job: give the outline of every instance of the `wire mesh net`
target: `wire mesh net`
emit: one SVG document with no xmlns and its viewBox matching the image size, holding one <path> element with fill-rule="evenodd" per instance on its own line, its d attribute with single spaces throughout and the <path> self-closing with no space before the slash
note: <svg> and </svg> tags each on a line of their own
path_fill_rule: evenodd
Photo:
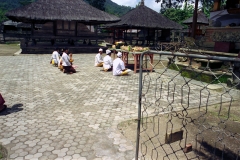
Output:
<svg viewBox="0 0 240 160">
<path fill-rule="evenodd" d="M 140 81 L 139 116 L 138 121 L 140 126 L 137 139 L 136 159 L 167 159 L 171 160 L 176 159 L 240 159 L 240 115 L 239 106 L 240 92 L 234 88 L 240 84 L 238 83 L 229 87 L 226 84 L 226 79 L 233 77 L 240 80 L 233 72 L 232 66 L 227 57 L 225 62 L 221 62 L 227 66 L 224 71 L 218 71 L 209 66 L 211 58 L 206 61 L 206 66 L 195 63 L 193 58 L 187 55 L 187 61 L 183 63 L 179 63 L 176 56 L 169 56 L 154 53 L 154 62 L 150 63 L 150 58 L 144 58 L 140 67 L 143 68 L 140 76 Z M 151 66 L 154 70 L 147 70 Z"/>
</svg>

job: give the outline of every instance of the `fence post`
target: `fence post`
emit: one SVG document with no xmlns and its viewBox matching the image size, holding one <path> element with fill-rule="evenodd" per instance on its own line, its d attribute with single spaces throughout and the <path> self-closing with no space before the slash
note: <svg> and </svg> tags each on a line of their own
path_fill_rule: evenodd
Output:
<svg viewBox="0 0 240 160">
<path fill-rule="evenodd" d="M 140 57 L 140 62 L 139 66 L 140 64 L 139 69 L 140 67 L 139 74 L 139 88 L 138 103 L 138 117 L 137 132 L 136 148 L 136 151 L 135 160 L 138 160 L 139 148 L 140 132 L 141 115 L 141 108 L 142 92 L 142 76 L 143 78 L 142 73 L 143 57 L 146 52 L 143 52 Z"/>
</svg>

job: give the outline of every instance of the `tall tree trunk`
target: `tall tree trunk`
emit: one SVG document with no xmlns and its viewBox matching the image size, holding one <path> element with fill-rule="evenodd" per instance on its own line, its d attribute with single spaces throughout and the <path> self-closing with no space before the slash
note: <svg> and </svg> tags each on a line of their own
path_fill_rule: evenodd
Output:
<svg viewBox="0 0 240 160">
<path fill-rule="evenodd" d="M 195 38 L 196 31 L 197 21 L 197 17 L 198 5 L 198 1 L 200 0 L 195 0 L 195 6 L 193 18 L 192 29 L 192 37 Z"/>
<path fill-rule="evenodd" d="M 172 4 L 171 0 L 169 0 L 169 8 L 173 7 L 172 6 Z"/>
</svg>

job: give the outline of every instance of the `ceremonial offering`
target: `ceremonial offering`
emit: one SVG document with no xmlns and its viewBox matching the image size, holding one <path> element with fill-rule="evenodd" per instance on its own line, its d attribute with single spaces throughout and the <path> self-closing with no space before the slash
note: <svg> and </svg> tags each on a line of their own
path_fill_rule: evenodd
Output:
<svg viewBox="0 0 240 160">
<path fill-rule="evenodd" d="M 120 45 L 121 47 L 124 43 L 125 42 L 120 41 L 115 43 L 116 47 L 116 49 L 120 49 Z"/>
<path fill-rule="evenodd" d="M 136 46 L 132 48 L 133 52 L 141 52 L 148 51 L 150 49 L 147 47 L 140 47 Z"/>
<path fill-rule="evenodd" d="M 133 48 L 129 45 L 130 46 L 124 46 L 124 45 L 120 47 L 122 51 L 123 50 L 126 51 L 131 51 L 132 49 Z"/>
</svg>

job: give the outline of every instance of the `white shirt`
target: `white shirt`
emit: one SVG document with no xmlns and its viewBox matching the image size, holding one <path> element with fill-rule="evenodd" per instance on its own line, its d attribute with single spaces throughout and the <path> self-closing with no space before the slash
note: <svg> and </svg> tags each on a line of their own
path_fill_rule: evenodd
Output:
<svg viewBox="0 0 240 160">
<path fill-rule="evenodd" d="M 116 58 L 113 62 L 113 75 L 116 76 L 121 74 L 123 72 L 121 71 L 125 69 L 124 63 L 120 58 Z"/>
<path fill-rule="evenodd" d="M 62 58 L 62 65 L 65 66 L 71 66 L 70 59 L 68 55 L 64 52 L 63 51 Z"/>
<path fill-rule="evenodd" d="M 52 54 L 52 58 L 55 62 L 56 63 L 58 64 L 59 62 L 59 53 L 56 51 L 55 50 Z"/>
<path fill-rule="evenodd" d="M 95 57 L 95 65 L 96 67 L 99 63 L 103 62 L 103 59 L 100 53 L 98 53 Z"/>
<path fill-rule="evenodd" d="M 112 64 L 113 66 L 112 58 L 108 55 L 106 55 L 103 60 L 104 63 L 103 66 L 104 69 L 108 69 L 111 68 Z"/>
</svg>

